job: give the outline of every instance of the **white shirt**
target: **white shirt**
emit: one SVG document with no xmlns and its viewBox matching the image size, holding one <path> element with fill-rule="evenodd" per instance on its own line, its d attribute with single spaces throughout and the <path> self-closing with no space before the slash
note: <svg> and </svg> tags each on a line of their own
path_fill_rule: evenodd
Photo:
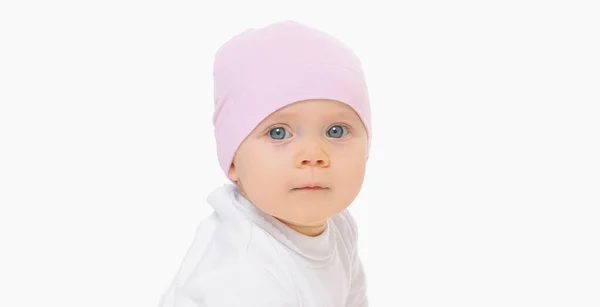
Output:
<svg viewBox="0 0 600 307">
<path fill-rule="evenodd" d="M 302 235 L 257 208 L 242 196 L 234 185 L 227 185 L 215 190 L 208 198 L 208 202 L 216 211 L 198 226 L 196 235 L 171 285 L 161 298 L 159 307 L 367 307 L 366 282 L 361 262 L 357 254 L 357 228 L 354 220 L 347 210 L 328 220 L 325 231 L 321 235 L 314 237 Z"/>
</svg>

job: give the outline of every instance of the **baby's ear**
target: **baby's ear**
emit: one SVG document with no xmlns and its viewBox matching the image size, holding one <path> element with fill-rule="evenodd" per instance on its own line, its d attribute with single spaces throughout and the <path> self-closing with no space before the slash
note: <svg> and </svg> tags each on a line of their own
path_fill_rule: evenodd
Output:
<svg viewBox="0 0 600 307">
<path fill-rule="evenodd" d="M 236 171 L 234 163 L 232 163 L 228 172 L 228 175 L 231 180 L 235 182 L 237 182 L 239 179 L 239 177 Z"/>
</svg>

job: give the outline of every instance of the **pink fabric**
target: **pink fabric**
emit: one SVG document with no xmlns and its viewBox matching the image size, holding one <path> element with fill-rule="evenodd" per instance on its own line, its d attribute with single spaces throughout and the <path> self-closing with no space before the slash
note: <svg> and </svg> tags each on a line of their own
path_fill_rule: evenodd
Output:
<svg viewBox="0 0 600 307">
<path fill-rule="evenodd" d="M 215 108 L 213 118 L 219 163 L 227 176 L 231 164 L 238 147 L 260 122 L 273 112 L 291 103 L 309 99 L 328 99 L 340 101 L 347 104 L 355 110 L 367 129 L 370 145 L 371 135 L 371 118 L 368 93 L 361 63 L 351 50 L 338 40 L 331 36 L 316 29 L 294 22 L 289 21 L 276 23 L 259 29 L 250 29 L 234 37 L 222 46 L 215 56 L 214 67 L 214 88 Z"/>
</svg>

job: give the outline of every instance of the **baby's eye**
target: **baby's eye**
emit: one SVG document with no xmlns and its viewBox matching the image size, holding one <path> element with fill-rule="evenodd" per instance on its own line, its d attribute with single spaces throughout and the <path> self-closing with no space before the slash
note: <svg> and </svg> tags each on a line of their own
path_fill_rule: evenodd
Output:
<svg viewBox="0 0 600 307">
<path fill-rule="evenodd" d="M 335 125 L 331 127 L 330 127 L 327 132 L 327 136 L 331 138 L 340 138 L 344 136 L 348 133 L 347 128 L 344 127 L 340 125 Z"/>
<path fill-rule="evenodd" d="M 286 138 L 291 137 L 291 135 L 285 128 L 281 127 L 275 127 L 269 131 L 269 135 L 272 139 L 277 140 L 282 140 Z"/>
</svg>

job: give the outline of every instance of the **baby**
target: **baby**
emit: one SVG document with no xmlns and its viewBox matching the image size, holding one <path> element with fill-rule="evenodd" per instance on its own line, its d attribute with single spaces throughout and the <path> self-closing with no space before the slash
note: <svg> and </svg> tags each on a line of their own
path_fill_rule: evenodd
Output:
<svg viewBox="0 0 600 307">
<path fill-rule="evenodd" d="M 228 41 L 217 53 L 214 64 L 215 109 L 213 118 L 219 162 L 231 183 L 215 190 L 207 199 L 215 212 L 199 225 L 195 238 L 168 290 L 162 295 L 160 307 L 341 307 L 368 306 L 364 271 L 357 250 L 357 225 L 347 209 L 362 188 L 371 137 L 369 97 L 360 60 L 340 41 L 316 29 L 294 22 L 280 22 L 258 29 L 247 30 Z"/>
</svg>

